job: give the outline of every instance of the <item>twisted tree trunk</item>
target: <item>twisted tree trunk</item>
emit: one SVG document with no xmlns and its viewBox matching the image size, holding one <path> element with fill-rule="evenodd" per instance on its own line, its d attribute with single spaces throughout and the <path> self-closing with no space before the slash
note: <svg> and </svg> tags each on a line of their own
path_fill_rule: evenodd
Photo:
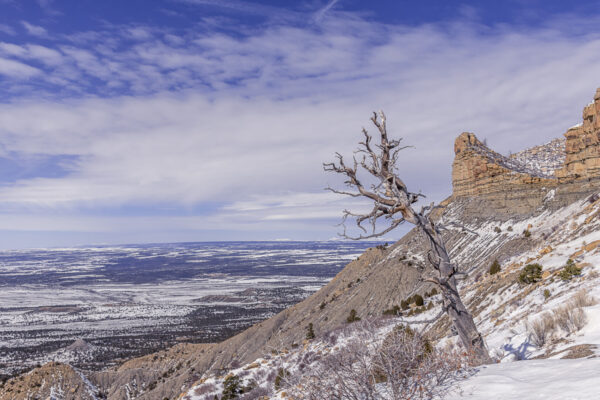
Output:
<svg viewBox="0 0 600 400">
<path fill-rule="evenodd" d="M 410 192 L 396 173 L 399 152 L 408 146 L 400 147 L 400 140 L 390 140 L 387 135 L 385 115 L 381 111 L 379 117 L 375 112 L 371 120 L 380 132 L 380 143 L 373 147 L 371 143 L 372 138 L 363 127 L 365 141 L 359 143 L 359 149 L 354 153 L 352 166 L 346 165 L 341 154 L 336 153 L 337 162 L 323 164 L 324 170 L 338 173 L 346 176 L 345 185 L 357 191 L 342 191 L 327 187 L 332 192 L 355 197 L 366 197 L 375 203 L 370 213 L 354 213 L 344 209 L 342 224 L 344 228 L 343 237 L 354 239 L 362 239 L 380 237 L 406 221 L 418 227 L 426 236 L 430 244 L 429 260 L 438 275 L 427 279 L 439 287 L 444 300 L 443 306 L 466 349 L 473 352 L 480 363 L 491 363 L 491 359 L 482 336 L 478 331 L 471 315 L 461 300 L 456 281 L 457 268 L 451 261 L 439 230 L 430 217 L 434 208 L 433 204 L 423 207 L 420 212 L 416 212 L 413 206 L 423 194 Z M 348 217 L 354 218 L 358 227 L 364 232 L 355 238 L 346 234 L 345 222 Z M 358 176 L 359 167 L 379 182 L 367 189 Z M 376 226 L 378 221 L 383 218 L 389 225 L 385 228 L 377 231 Z M 370 234 L 362 224 L 367 221 L 371 226 Z"/>
<path fill-rule="evenodd" d="M 431 280 L 440 288 L 444 302 L 443 303 L 444 310 L 449 317 L 461 340 L 465 348 L 473 353 L 479 362 L 483 364 L 488 364 L 492 362 L 485 342 L 478 330 L 472 316 L 463 303 L 457 288 L 456 277 L 455 275 L 458 271 L 456 267 L 451 261 L 442 238 L 432 221 L 428 217 L 418 216 L 419 221 L 417 225 L 426 235 L 435 258 L 429 257 L 430 261 L 439 275 Z"/>
</svg>

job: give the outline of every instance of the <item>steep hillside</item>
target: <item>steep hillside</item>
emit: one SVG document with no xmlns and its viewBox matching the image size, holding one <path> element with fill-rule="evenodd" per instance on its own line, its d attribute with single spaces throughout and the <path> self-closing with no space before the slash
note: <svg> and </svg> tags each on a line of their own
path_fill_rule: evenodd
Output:
<svg viewBox="0 0 600 400">
<path fill-rule="evenodd" d="M 453 169 L 453 195 L 442 203 L 436 217 L 447 229 L 444 236 L 454 261 L 469 275 L 460 288 L 467 305 L 472 310 L 491 349 L 502 359 L 570 353 L 573 346 L 586 344 L 591 352 L 593 343 L 579 343 L 573 335 L 557 333 L 557 341 L 537 348 L 524 346 L 528 336 L 522 325 L 530 319 L 565 302 L 580 288 L 592 288 L 598 282 L 596 252 L 600 243 L 600 201 L 600 173 L 595 160 L 600 159 L 600 88 L 592 104 L 585 107 L 583 125 L 566 133 L 566 141 L 559 140 L 506 158 L 489 149 L 471 133 L 464 133 L 456 139 Z M 87 375 L 98 396 L 106 395 L 111 399 L 172 399 L 189 390 L 199 380 L 211 376 L 223 376 L 227 371 L 269 356 L 273 350 L 302 348 L 308 323 L 312 323 L 317 337 L 345 324 L 352 309 L 361 318 L 380 316 L 413 294 L 424 294 L 433 288 L 419 279 L 429 268 L 426 262 L 426 242 L 419 232 L 413 230 L 392 246 L 371 249 L 349 264 L 327 285 L 307 299 L 221 343 L 209 345 L 183 345 L 152 355 L 129 361 L 118 368 Z M 538 261 L 544 268 L 543 280 L 532 285 L 519 284 L 518 279 L 523 265 Z M 582 270 L 582 275 L 566 282 L 556 277 L 570 257 Z M 427 328 L 434 339 L 452 340 L 451 331 L 445 318 Z M 0 399 L 24 399 L 34 391 L 14 393 L 15 378 L 0 388 Z M 421 320 L 438 312 L 436 307 L 417 316 L 405 316 L 399 320 Z M 57 365 L 48 365 L 29 373 L 20 380 L 27 380 L 44 370 L 55 370 Z M 501 266 L 501 272 L 490 276 L 487 271 L 495 259 Z M 63 387 L 59 381 L 48 380 L 45 387 Z M 439 303 L 439 296 L 425 299 L 433 305 Z M 547 299 L 543 293 L 546 288 L 552 293 Z M 528 164 L 528 157 L 536 161 Z"/>
<path fill-rule="evenodd" d="M 597 362 L 600 349 L 600 193 L 550 211 L 542 209 L 528 217 L 505 220 L 472 221 L 463 224 L 466 234 L 454 232 L 447 237 L 452 238 L 452 252 L 461 266 L 474 259 L 471 273 L 460 288 L 466 303 L 472 312 L 494 358 L 502 363 L 531 359 L 548 359 L 548 362 L 498 368 L 492 367 L 479 368 L 472 380 L 456 379 L 452 386 L 463 388 L 476 395 L 467 398 L 484 399 L 501 389 L 507 398 L 516 398 L 517 392 L 535 394 L 535 386 L 519 378 L 527 375 L 544 382 L 551 375 L 555 381 L 562 376 L 574 376 L 568 370 L 570 365 L 586 368 L 586 375 L 578 374 L 572 382 L 562 380 L 548 387 L 562 391 L 555 396 L 578 395 L 570 398 L 593 399 L 593 390 L 576 386 L 600 380 L 600 366 Z M 229 370 L 207 375 L 184 394 L 186 399 L 209 400 L 222 391 L 225 378 L 234 375 L 241 378 L 243 386 L 255 381 L 257 393 L 268 394 L 274 399 L 284 399 L 285 388 L 277 391 L 272 378 L 282 367 L 296 375 L 319 368 L 320 356 L 344 352 L 353 334 L 366 347 L 385 334 L 366 335 L 359 331 L 352 332 L 351 324 L 341 324 L 349 329 L 318 337 L 314 342 L 303 341 L 300 346 L 289 346 L 274 355 L 267 353 L 244 365 L 235 365 Z M 428 311 L 426 306 L 424 311 L 416 315 L 409 313 L 384 320 L 381 331 L 385 333 L 394 325 L 407 323 L 426 332 L 440 347 L 457 344 L 457 337 L 451 333 L 447 319 L 443 318 L 434 323 L 425 323 L 438 313 L 437 306 Z M 519 277 L 527 264 L 539 264 L 542 268 L 537 282 L 523 283 Z M 441 220 L 451 225 L 460 210 L 457 202 L 448 206 Z M 492 377 L 506 383 L 506 388 L 479 388 L 478 384 L 489 384 Z M 490 275 L 489 269 L 494 259 L 500 259 L 500 272 Z M 569 261 L 578 269 L 572 274 L 565 274 Z M 438 294 L 424 300 L 436 304 L 441 300 Z M 585 359 L 575 363 L 561 362 L 556 359 L 580 359 Z M 397 257 L 395 248 L 384 259 Z M 447 398 L 459 398 L 450 390 Z M 541 333 L 536 327 L 544 323 Z M 424 293 L 424 288 L 419 288 L 418 293 Z M 372 312 L 373 317 L 382 316 Z"/>
<path fill-rule="evenodd" d="M 97 399 L 98 389 L 80 372 L 65 364 L 52 362 L 34 370 L 27 374 L 22 375 L 3 384 L 0 393 L 3 399 L 38 399 L 91 400 Z"/>
<path fill-rule="evenodd" d="M 481 186 L 473 185 L 475 193 L 454 195 L 440 213 L 439 222 L 448 227 L 445 237 L 454 260 L 469 275 L 460 288 L 464 298 L 488 344 L 492 354 L 498 361 L 513 361 L 534 358 L 593 358 L 600 354 L 600 209 L 600 189 L 595 179 L 573 176 L 570 181 L 560 181 L 553 175 L 558 169 L 555 162 L 553 172 L 542 179 L 523 179 L 523 169 L 513 170 L 505 158 L 487 149 L 471 134 L 463 134 L 457 140 L 457 157 L 454 166 L 486 163 L 485 171 L 505 170 L 502 174 L 490 176 Z M 298 364 L 316 352 L 332 353 L 345 350 L 343 345 L 330 345 L 327 336 L 320 341 L 296 350 L 292 347 L 274 359 L 267 356 L 228 372 L 245 378 L 244 382 L 258 379 L 261 390 L 273 392 L 273 385 L 267 377 L 281 364 L 299 374 Z M 401 269 L 413 269 L 423 263 L 422 240 L 414 231 L 383 253 L 378 268 L 384 270 L 394 258 Z M 445 317 L 432 324 L 420 324 L 438 313 L 435 308 L 416 315 L 393 318 L 392 324 L 408 322 L 421 327 L 440 344 L 457 342 Z M 186 395 L 191 399 L 209 399 L 223 388 L 224 372 L 194 386 Z M 595 362 L 584 379 L 574 380 L 571 386 L 563 380 L 553 388 L 562 388 L 562 395 L 576 393 L 588 399 L 590 391 L 575 387 L 579 381 L 588 382 L 600 379 L 600 369 Z M 539 279 L 532 283 L 520 282 L 524 267 L 530 264 L 539 264 L 541 268 Z M 529 375 L 538 376 L 544 371 L 556 377 L 564 364 L 549 362 Z M 548 154 L 565 147 L 554 141 L 550 150 L 537 148 L 532 151 Z M 526 374 L 523 366 L 506 371 L 507 379 L 515 379 L 513 374 Z M 489 269 L 495 259 L 499 262 L 501 272 L 491 275 Z M 423 294 L 428 290 L 413 280 L 414 291 Z M 378 316 L 376 311 L 363 308 L 361 316 Z M 518 385 L 518 380 L 508 391 L 533 390 Z M 435 296 L 428 301 L 439 302 L 439 296 Z M 477 378 L 473 382 L 485 382 L 485 378 Z M 285 398 L 280 391 L 274 398 Z M 476 390 L 470 382 L 465 388 Z M 533 192 L 535 197 L 522 201 Z M 492 393 L 483 388 L 480 393 Z M 414 261 L 406 264 L 405 257 Z M 316 368 L 315 360 L 309 369 Z M 574 273 L 565 273 L 570 267 Z M 582 361 L 576 365 L 589 365 Z"/>
</svg>

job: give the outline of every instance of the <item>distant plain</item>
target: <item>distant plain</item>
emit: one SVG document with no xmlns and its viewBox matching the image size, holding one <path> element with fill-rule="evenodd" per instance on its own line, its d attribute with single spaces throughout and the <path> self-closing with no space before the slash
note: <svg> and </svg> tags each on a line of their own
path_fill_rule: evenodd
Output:
<svg viewBox="0 0 600 400">
<path fill-rule="evenodd" d="M 52 360 L 70 362 L 81 368 L 98 369 L 181 342 L 213 342 L 222 340 L 262 320 L 303 299 L 325 284 L 351 260 L 376 243 L 372 242 L 210 242 L 0 251 L 0 376 L 9 376 L 24 369 Z M 83 339 L 85 346 L 68 347 L 78 339 Z"/>
</svg>

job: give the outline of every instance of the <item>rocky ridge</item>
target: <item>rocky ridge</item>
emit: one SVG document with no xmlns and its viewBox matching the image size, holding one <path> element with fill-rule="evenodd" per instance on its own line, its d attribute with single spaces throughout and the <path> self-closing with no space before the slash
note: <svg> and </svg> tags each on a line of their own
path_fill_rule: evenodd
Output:
<svg viewBox="0 0 600 400">
<path fill-rule="evenodd" d="M 486 147 L 471 133 L 461 133 L 455 144 L 456 157 L 453 166 L 454 194 L 442 203 L 437 217 L 450 228 L 444 235 L 453 258 L 462 270 L 471 273 L 462 288 L 466 293 L 466 303 L 479 320 L 510 326 L 510 318 L 494 306 L 481 301 L 485 295 L 496 291 L 517 296 L 513 287 L 515 273 L 528 260 L 552 256 L 567 238 L 582 238 L 597 231 L 600 205 L 594 196 L 599 189 L 593 155 L 598 153 L 597 141 L 588 138 L 600 134 L 597 123 L 600 106 L 600 89 L 593 104 L 587 106 L 584 115 L 594 112 L 576 133 L 567 132 L 563 168 L 555 169 L 561 144 L 555 141 L 548 145 L 509 157 L 502 156 Z M 419 280 L 422 271 L 427 271 L 425 239 L 414 229 L 391 247 L 370 249 L 340 272 L 331 282 L 307 299 L 221 343 L 209 345 L 182 345 L 163 352 L 129 361 L 118 368 L 85 375 L 96 391 L 94 396 L 106 396 L 110 399 L 174 399 L 194 386 L 194 382 L 216 374 L 225 374 L 228 370 L 266 356 L 273 350 L 290 349 L 303 343 L 308 323 L 312 323 L 317 337 L 344 324 L 352 308 L 362 318 L 381 315 L 410 295 L 427 291 L 431 288 Z M 43 370 L 70 369 L 65 365 L 49 365 L 30 372 L 21 378 L 28 386 L 16 395 L 13 389 L 20 378 L 16 378 L 0 386 L 0 399 L 22 399 L 47 395 L 45 391 L 35 389 L 32 378 Z M 482 278 L 495 258 L 504 266 L 502 274 L 490 281 Z M 523 167 L 525 154 L 541 154 L 540 160 L 552 158 L 547 154 L 557 154 L 551 162 Z M 442 319 L 429 330 L 439 338 L 446 337 L 450 331 L 446 320 Z M 71 368 L 70 373 L 76 383 L 79 373 Z M 59 382 L 47 385 L 63 388 Z M 552 242 L 552 249 L 542 252 Z M 522 234 L 526 230 L 532 233 L 528 236 Z M 555 264 L 562 262 L 559 256 Z"/>
<path fill-rule="evenodd" d="M 571 128 L 564 134 L 565 138 L 557 138 L 546 144 L 521 151 L 507 157 L 495 152 L 480 142 L 473 133 L 464 132 L 456 139 L 454 149 L 456 156 L 453 165 L 453 172 L 452 176 L 454 197 L 489 195 L 510 189 L 524 189 L 528 186 L 553 187 L 560 183 L 571 182 L 584 179 L 600 179 L 600 87 L 594 97 L 594 101 L 586 106 L 583 111 L 583 122 Z"/>
<path fill-rule="evenodd" d="M 565 147 L 566 138 L 556 138 L 548 143 L 530 148 L 510 155 L 507 159 L 516 162 L 516 170 L 526 171 L 531 170 L 536 174 L 545 177 L 551 177 L 555 175 L 556 170 L 562 168 L 564 164 L 566 156 Z"/>
<path fill-rule="evenodd" d="M 571 128 L 565 133 L 566 141 L 566 159 L 563 168 L 557 172 L 557 177 L 562 181 L 571 181 L 581 179 L 592 179 L 600 177 L 600 87 L 594 97 L 594 101 L 587 105 L 583 111 L 583 122 Z"/>
</svg>

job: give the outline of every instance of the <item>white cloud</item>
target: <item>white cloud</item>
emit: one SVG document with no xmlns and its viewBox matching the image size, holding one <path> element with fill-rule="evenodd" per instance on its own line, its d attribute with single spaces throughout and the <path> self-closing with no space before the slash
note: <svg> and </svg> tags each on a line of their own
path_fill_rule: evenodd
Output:
<svg viewBox="0 0 600 400">
<path fill-rule="evenodd" d="M 315 13 L 314 18 L 315 22 L 320 22 L 327 13 L 329 11 L 337 4 L 339 0 L 330 0 L 326 5 Z"/>
<path fill-rule="evenodd" d="M 187 3 L 191 5 L 217 8 L 237 14 L 242 14 L 259 15 L 272 18 L 276 18 L 280 20 L 288 20 L 300 19 L 302 15 L 301 13 L 279 7 L 275 7 L 248 1 L 232 0 L 176 0 L 182 3 Z"/>
<path fill-rule="evenodd" d="M 0 51 L 3 55 L 21 57 L 27 54 L 27 50 L 24 47 L 10 43 L 2 42 L 0 42 Z"/>
<path fill-rule="evenodd" d="M 144 27 L 142 27 L 136 26 L 138 27 L 133 27 L 126 29 L 126 33 L 133 39 L 138 40 L 147 40 L 151 38 L 152 36 L 151 30 Z"/>
<path fill-rule="evenodd" d="M 16 33 L 14 29 L 9 25 L 0 23 L 0 32 L 2 32 L 8 35 L 15 35 Z"/>
<path fill-rule="evenodd" d="M 17 61 L 12 60 L 3 58 L 0 58 L 0 75 L 4 75 L 12 78 L 16 78 L 20 79 L 32 77 L 41 73 L 42 72 L 38 69 L 30 66 Z"/>
<path fill-rule="evenodd" d="M 44 10 L 44 12 L 52 16 L 58 16 L 64 14 L 53 7 L 55 1 L 51 0 L 37 0 L 38 5 Z"/>
<path fill-rule="evenodd" d="M 59 51 L 43 46 L 33 44 L 27 46 L 28 56 L 32 59 L 36 59 L 49 66 L 56 66 L 62 64 L 63 60 L 63 55 Z"/>
<path fill-rule="evenodd" d="M 404 151 L 400 172 L 414 192 L 420 189 L 434 201 L 449 195 L 453 139 L 462 131 L 473 131 L 501 152 L 514 151 L 557 137 L 580 119 L 582 109 L 600 84 L 596 66 L 600 64 L 600 37 L 594 33 L 570 35 L 551 25 L 540 29 L 496 27 L 482 33 L 477 26 L 391 26 L 332 13 L 316 28 L 272 25 L 241 38 L 214 31 L 191 32 L 163 41 L 163 35 L 147 29 L 130 48 L 115 46 L 108 33 L 82 34 L 68 45 L 47 46 L 0 43 L 0 73 L 15 77 L 36 79 L 38 84 L 53 82 L 72 95 L 70 99 L 34 101 L 23 91 L 24 100 L 0 105 L 0 145 L 7 151 L 23 154 L 79 155 L 78 167 L 66 177 L 26 179 L 0 189 L 0 207 L 69 211 L 135 205 L 169 204 L 172 208 L 193 208 L 205 203 L 225 205 L 206 217 L 192 218 L 194 224 L 243 230 L 249 227 L 308 230 L 333 233 L 332 220 L 346 205 L 321 190 L 328 184 L 341 185 L 339 177 L 325 175 L 320 164 L 331 159 L 334 151 L 350 154 L 373 110 L 383 108 L 388 115 L 390 132 L 417 148 Z M 80 98 L 76 93 L 86 93 L 93 81 L 102 98 Z M 49 69 L 42 76 L 39 69 L 24 64 L 28 59 L 43 63 Z M 67 228 L 74 217 L 63 217 Z M 51 219 L 58 227 L 62 217 Z M 10 86 L 11 94 L 22 88 Z"/>
<path fill-rule="evenodd" d="M 31 24 L 26 21 L 21 21 L 21 23 L 25 29 L 30 35 L 35 36 L 42 37 L 47 36 L 47 30 L 43 27 Z"/>
</svg>

